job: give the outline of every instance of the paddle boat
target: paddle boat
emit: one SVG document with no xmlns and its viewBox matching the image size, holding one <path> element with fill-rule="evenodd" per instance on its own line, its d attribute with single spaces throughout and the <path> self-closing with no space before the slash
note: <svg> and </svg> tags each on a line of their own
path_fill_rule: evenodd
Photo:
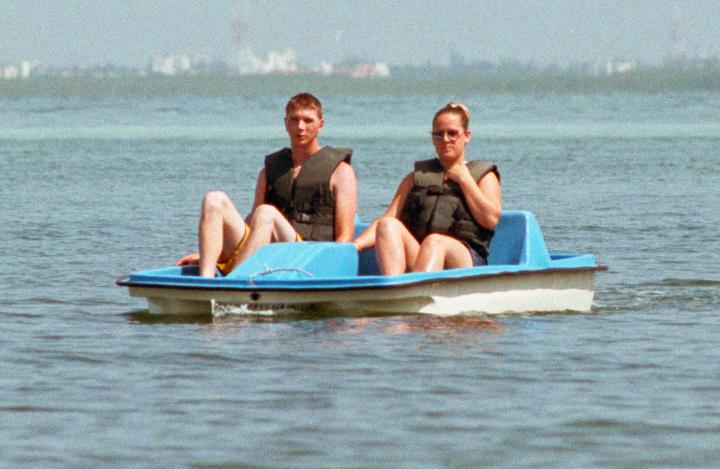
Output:
<svg viewBox="0 0 720 469">
<path fill-rule="evenodd" d="M 486 266 L 390 276 L 379 275 L 373 249 L 358 253 L 352 243 L 317 242 L 273 243 L 264 246 L 226 276 L 219 274 L 214 278 L 199 278 L 197 266 L 177 266 L 137 272 L 117 281 L 117 285 L 128 287 L 130 296 L 147 298 L 149 312 L 162 314 L 201 313 L 220 315 L 228 313 L 249 314 L 286 314 L 296 312 L 313 312 L 347 315 L 422 313 L 438 315 L 531 313 L 560 311 L 589 312 L 593 303 L 595 273 L 607 268 L 597 264 L 594 255 L 588 254 L 548 253 L 537 219 L 528 211 L 503 211 L 490 246 L 490 255 Z M 362 232 L 368 224 L 356 223 L 356 234 Z"/>
</svg>

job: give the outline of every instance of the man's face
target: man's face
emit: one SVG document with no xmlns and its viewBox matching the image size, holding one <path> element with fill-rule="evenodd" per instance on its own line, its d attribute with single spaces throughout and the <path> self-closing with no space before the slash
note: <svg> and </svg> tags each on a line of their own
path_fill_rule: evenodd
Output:
<svg viewBox="0 0 720 469">
<path fill-rule="evenodd" d="M 310 108 L 297 108 L 292 110 L 285 116 L 285 126 L 289 136 L 292 146 L 306 146 L 312 144 L 317 138 L 320 130 L 324 124 L 324 120 L 319 118 L 317 110 Z"/>
</svg>

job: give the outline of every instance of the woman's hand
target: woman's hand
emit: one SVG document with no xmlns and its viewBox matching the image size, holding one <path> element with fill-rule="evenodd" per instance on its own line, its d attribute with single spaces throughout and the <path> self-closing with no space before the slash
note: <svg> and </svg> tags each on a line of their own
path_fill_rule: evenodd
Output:
<svg viewBox="0 0 720 469">
<path fill-rule="evenodd" d="M 446 178 L 455 182 L 460 185 L 463 180 L 468 181 L 472 181 L 473 185 L 475 183 L 474 179 L 467 165 L 463 163 L 458 164 L 454 164 L 448 168 L 444 170 Z"/>
</svg>

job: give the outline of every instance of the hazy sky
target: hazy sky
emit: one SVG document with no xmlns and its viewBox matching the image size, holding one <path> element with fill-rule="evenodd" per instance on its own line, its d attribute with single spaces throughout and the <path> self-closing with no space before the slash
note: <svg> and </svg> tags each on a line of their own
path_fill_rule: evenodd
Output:
<svg viewBox="0 0 720 469">
<path fill-rule="evenodd" d="M 363 0 L 356 1 L 306 0 L 257 2 L 228 0 L 0 0 L 0 63 L 31 59 L 54 65 L 89 65 L 107 63 L 138 66 L 145 65 L 152 56 L 167 53 L 203 54 L 227 60 L 234 56 L 238 43 L 233 33 L 233 21 L 240 20 L 243 25 L 240 39 L 260 54 L 272 49 L 294 48 L 301 64 L 314 65 L 322 61 L 336 62 L 349 56 L 362 57 L 397 64 L 447 63 L 451 50 L 468 60 L 589 61 L 599 59 L 623 58 L 653 63 L 661 61 L 675 46 L 682 46 L 689 54 L 720 53 L 720 0 L 674 0 L 476 1 Z M 673 30 L 678 39 L 672 43 Z"/>
</svg>

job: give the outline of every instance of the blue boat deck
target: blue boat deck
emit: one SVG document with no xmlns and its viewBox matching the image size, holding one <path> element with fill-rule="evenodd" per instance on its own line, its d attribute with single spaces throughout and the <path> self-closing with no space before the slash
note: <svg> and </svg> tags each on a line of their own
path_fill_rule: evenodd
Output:
<svg viewBox="0 0 720 469">
<path fill-rule="evenodd" d="M 352 243 L 314 242 L 292 243 L 272 243 L 264 246 L 225 277 L 207 278 L 197 277 L 197 266 L 171 267 L 137 272 L 118 283 L 126 286 L 139 285 L 152 286 L 251 290 L 262 289 L 324 289 L 398 286 L 436 280 L 489 276 L 501 274 L 560 269 L 600 269 L 593 254 L 550 254 L 547 249 L 539 226 L 533 214 L 526 211 L 504 211 L 491 244 L 488 265 L 484 266 L 424 273 L 408 273 L 395 276 L 379 275 L 373 248 L 358 254 Z M 356 234 L 364 230 L 367 224 L 357 224 Z"/>
</svg>

